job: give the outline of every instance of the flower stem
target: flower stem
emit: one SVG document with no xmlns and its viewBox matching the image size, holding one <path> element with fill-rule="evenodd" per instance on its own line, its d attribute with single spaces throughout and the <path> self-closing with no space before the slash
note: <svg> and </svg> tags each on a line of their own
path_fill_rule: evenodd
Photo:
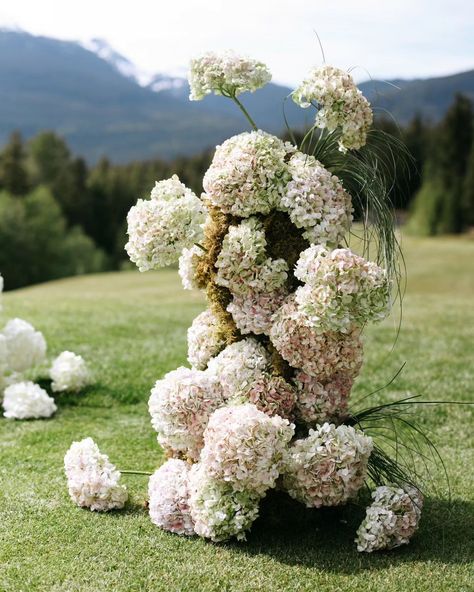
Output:
<svg viewBox="0 0 474 592">
<path fill-rule="evenodd" d="M 139 475 L 151 476 L 153 474 L 150 472 L 145 471 L 129 470 L 122 470 L 118 471 L 122 474 Z"/>
<path fill-rule="evenodd" d="M 246 118 L 255 132 L 259 129 L 244 106 L 240 101 L 234 94 L 230 98 L 235 102 Z"/>
</svg>

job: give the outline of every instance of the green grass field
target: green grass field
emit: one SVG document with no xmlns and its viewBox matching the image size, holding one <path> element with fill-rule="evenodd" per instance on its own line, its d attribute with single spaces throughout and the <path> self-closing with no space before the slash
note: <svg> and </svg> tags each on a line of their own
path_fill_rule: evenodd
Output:
<svg viewBox="0 0 474 592">
<path fill-rule="evenodd" d="M 438 489 L 426 503 L 420 530 L 409 546 L 386 554 L 358 555 L 353 544 L 354 532 L 363 515 L 359 509 L 291 513 L 287 503 L 274 515 L 269 512 L 257 522 L 246 542 L 216 545 L 196 538 L 188 539 L 162 532 L 150 522 L 145 507 L 146 477 L 127 476 L 131 499 L 126 511 L 101 515 L 75 507 L 68 498 L 62 464 L 63 457 L 72 440 L 91 435 L 119 468 L 154 469 L 163 461 L 148 416 L 146 403 L 151 385 L 165 372 L 186 362 L 186 329 L 204 304 L 200 294 L 181 291 L 177 273 L 169 270 L 150 274 L 127 273 L 97 275 L 45 284 L 4 295 L 4 318 L 20 316 L 30 321 L 47 336 L 50 357 L 67 348 L 83 355 L 92 365 L 97 383 L 81 396 L 59 396 L 59 411 L 52 420 L 18 422 L 0 419 L 0 588 L 1 592 L 59 591 L 122 592 L 149 591 L 384 591 L 474 591 L 473 408 L 464 406 L 419 407 L 418 419 L 433 437 L 447 465 L 451 481 L 452 503 L 447 500 L 447 487 L 439 468 L 433 470 Z M 393 399 L 409 392 L 430 400 L 471 400 L 474 387 L 474 241 L 465 239 L 404 240 L 408 272 L 408 284 L 402 329 L 394 351 L 397 319 L 369 329 L 366 336 L 366 363 L 353 395 L 354 399 L 388 382 L 405 360 L 407 365 L 397 382 L 378 395 L 380 400 Z"/>
</svg>

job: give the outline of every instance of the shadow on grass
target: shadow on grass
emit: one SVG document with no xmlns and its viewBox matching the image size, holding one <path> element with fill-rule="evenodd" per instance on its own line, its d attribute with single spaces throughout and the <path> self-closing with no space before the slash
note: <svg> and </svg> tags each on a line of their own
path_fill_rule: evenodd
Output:
<svg viewBox="0 0 474 592">
<path fill-rule="evenodd" d="M 59 408 L 74 407 L 103 408 L 109 408 L 117 402 L 113 389 L 97 381 L 92 385 L 87 386 L 83 388 L 78 392 L 53 392 L 51 385 L 52 380 L 46 377 L 41 377 L 35 381 L 39 386 L 48 392 L 54 399 Z"/>
<path fill-rule="evenodd" d="M 310 510 L 304 508 L 283 494 L 275 493 L 266 500 L 262 506 L 261 517 L 255 524 L 246 544 L 233 544 L 229 545 L 238 552 L 250 556 L 267 555 L 282 564 L 304 566 L 337 573 L 356 574 L 361 572 L 386 568 L 397 564 L 434 561 L 446 564 L 459 564 L 471 562 L 474 550 L 474 502 L 458 500 L 451 502 L 438 499 L 427 500 L 419 530 L 410 544 L 391 551 L 368 554 L 357 552 L 354 540 L 356 531 L 365 514 L 364 508 L 355 506 Z"/>
</svg>

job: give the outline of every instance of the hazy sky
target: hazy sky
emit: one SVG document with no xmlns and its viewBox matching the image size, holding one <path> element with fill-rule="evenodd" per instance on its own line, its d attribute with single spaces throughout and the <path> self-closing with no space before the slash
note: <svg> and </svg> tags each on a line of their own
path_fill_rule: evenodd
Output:
<svg viewBox="0 0 474 592">
<path fill-rule="evenodd" d="M 355 76 L 360 80 L 370 76 L 386 78 L 441 75 L 474 68 L 474 0 L 164 0 L 4 0 L 0 9 L 0 26 L 17 26 L 30 32 L 59 38 L 84 41 L 94 37 L 104 38 L 117 50 L 147 72 L 175 72 L 187 65 L 190 57 L 206 50 L 231 49 L 261 59 L 269 65 L 277 82 L 296 84 L 311 66 L 322 63 L 321 53 L 314 32 L 318 32 L 324 47 L 327 63 L 346 68 L 356 66 Z"/>
</svg>

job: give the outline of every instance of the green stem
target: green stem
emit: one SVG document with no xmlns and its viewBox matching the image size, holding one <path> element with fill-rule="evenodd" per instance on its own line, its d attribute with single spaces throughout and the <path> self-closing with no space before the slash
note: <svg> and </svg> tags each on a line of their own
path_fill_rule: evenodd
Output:
<svg viewBox="0 0 474 592">
<path fill-rule="evenodd" d="M 196 246 L 204 252 L 207 252 L 207 249 L 199 243 L 198 242 L 194 242 L 195 247 Z"/>
<path fill-rule="evenodd" d="M 153 474 L 150 472 L 145 471 L 129 470 L 122 470 L 118 471 L 122 474 L 139 475 L 151 476 Z"/>
<path fill-rule="evenodd" d="M 247 119 L 254 131 L 258 131 L 258 128 L 254 121 L 244 106 L 240 101 L 235 95 L 230 96 L 230 97 L 237 105 Z"/>
</svg>

